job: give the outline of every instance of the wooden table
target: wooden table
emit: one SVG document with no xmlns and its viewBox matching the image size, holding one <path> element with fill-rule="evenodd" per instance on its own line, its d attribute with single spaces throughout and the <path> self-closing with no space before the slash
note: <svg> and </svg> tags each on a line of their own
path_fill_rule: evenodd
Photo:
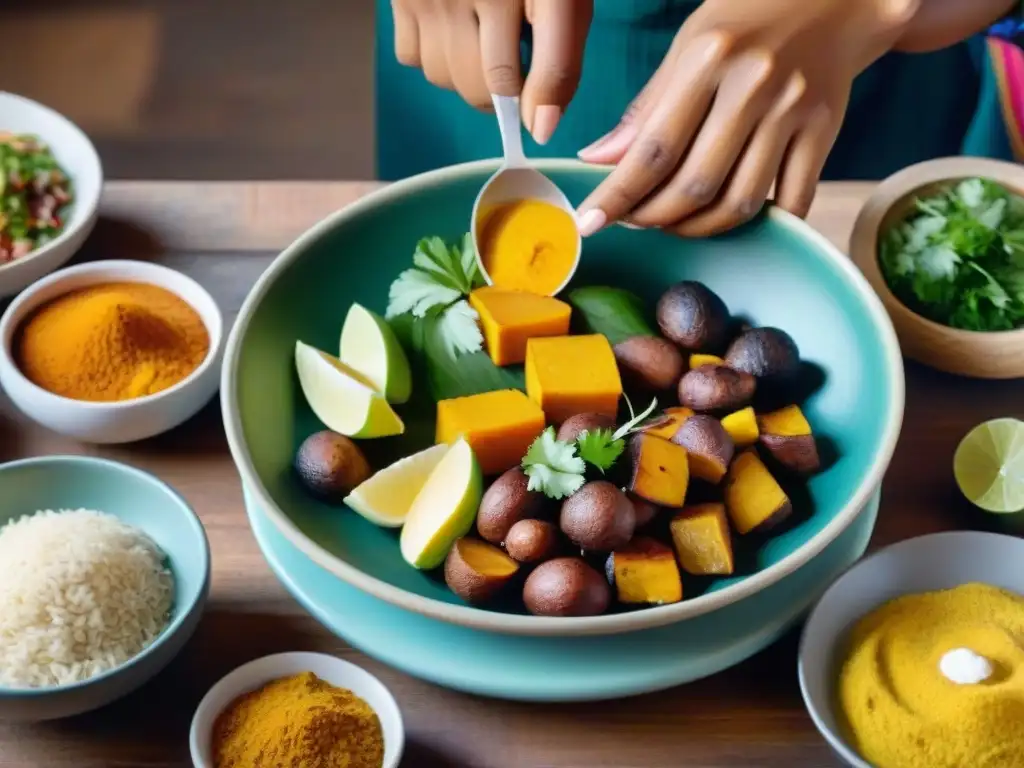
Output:
<svg viewBox="0 0 1024 768">
<path fill-rule="evenodd" d="M 317 650 L 341 655 L 367 667 L 391 687 L 405 712 L 409 741 L 404 765 L 413 768 L 657 767 L 722 768 L 793 768 L 838 766 L 802 708 L 795 675 L 795 633 L 745 664 L 707 680 L 666 692 L 623 701 L 577 705 L 530 705 L 486 700 L 445 690 L 398 673 L 350 649 L 305 614 L 271 575 L 248 528 L 237 475 L 229 456 L 216 403 L 174 433 L 124 449 L 80 445 L 28 423 L 0 393 L 0 461 L 56 453 L 103 455 L 151 470 L 181 491 L 203 518 L 213 548 L 213 593 L 197 635 L 170 668 L 143 690 L 102 711 L 64 722 L 31 726 L 0 726 L 0 767 L 95 768 L 189 765 L 186 734 L 195 705 L 210 685 L 229 670 L 254 657 L 286 650 Z M 252 283 L 279 250 L 315 221 L 375 188 L 373 184 L 337 183 L 196 184 L 174 183 L 111 183 L 104 196 L 102 220 L 82 257 L 153 259 L 189 273 L 210 289 L 232 320 Z M 1017 382 L 977 382 L 953 378 L 907 365 L 908 402 L 902 437 L 885 486 L 873 547 L 927 532 L 984 525 L 954 489 L 950 466 L 956 442 L 974 424 L 991 417 L 1023 414 L 1024 388 Z M 856 213 L 870 189 L 870 184 L 824 184 L 811 217 L 812 224 L 844 248 Z"/>
</svg>

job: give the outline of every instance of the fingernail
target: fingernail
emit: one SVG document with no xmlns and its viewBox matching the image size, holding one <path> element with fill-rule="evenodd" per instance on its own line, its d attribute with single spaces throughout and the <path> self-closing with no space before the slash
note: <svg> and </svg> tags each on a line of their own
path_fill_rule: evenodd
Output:
<svg viewBox="0 0 1024 768">
<path fill-rule="evenodd" d="M 558 106 L 552 105 L 540 105 L 535 110 L 530 130 L 535 141 L 541 145 L 545 145 L 551 138 L 556 128 L 561 117 L 561 110 Z"/>
<path fill-rule="evenodd" d="M 627 124 L 620 126 L 593 144 L 579 151 L 577 156 L 585 162 L 596 163 L 617 161 L 635 139 L 639 130 L 633 125 Z"/>
<path fill-rule="evenodd" d="M 607 216 L 603 210 L 595 208 L 587 211 L 580 216 L 578 222 L 579 233 L 583 237 L 589 237 L 604 227 L 607 221 Z"/>
</svg>

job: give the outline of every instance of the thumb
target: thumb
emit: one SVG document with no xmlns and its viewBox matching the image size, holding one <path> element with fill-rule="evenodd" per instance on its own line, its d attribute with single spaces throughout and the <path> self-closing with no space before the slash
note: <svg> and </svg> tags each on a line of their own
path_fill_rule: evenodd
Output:
<svg viewBox="0 0 1024 768">
<path fill-rule="evenodd" d="M 551 137 L 562 115 L 575 93 L 581 76 L 584 49 L 593 11 L 593 0 L 533 0 L 530 4 L 530 21 L 533 34 L 533 49 L 529 72 L 522 91 L 521 102 L 523 120 L 538 144 L 546 144 Z"/>
</svg>

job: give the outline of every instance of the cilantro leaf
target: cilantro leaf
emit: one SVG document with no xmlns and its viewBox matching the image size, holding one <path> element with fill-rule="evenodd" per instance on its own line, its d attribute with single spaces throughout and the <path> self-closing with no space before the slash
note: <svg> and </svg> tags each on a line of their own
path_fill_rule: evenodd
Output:
<svg viewBox="0 0 1024 768">
<path fill-rule="evenodd" d="M 441 312 L 436 323 L 432 327 L 440 336 L 441 341 L 449 355 L 454 358 L 461 354 L 477 352 L 482 349 L 483 337 L 478 324 L 478 313 L 470 306 L 466 300 L 462 299 L 449 306 Z"/>
<path fill-rule="evenodd" d="M 547 427 L 532 443 L 522 461 L 522 468 L 529 479 L 528 490 L 540 492 L 552 499 L 559 500 L 575 493 L 584 483 L 585 464 L 583 459 L 576 455 L 576 444 L 557 440 L 554 427 Z"/>
<path fill-rule="evenodd" d="M 584 430 L 577 438 L 577 447 L 579 455 L 584 461 L 596 467 L 603 473 L 610 470 L 624 450 L 625 444 L 623 439 L 614 437 L 611 429 L 605 428 L 599 428 L 594 431 Z"/>
<path fill-rule="evenodd" d="M 407 313 L 420 320 L 435 319 L 427 328 L 429 335 L 439 342 L 446 355 L 454 360 L 459 354 L 470 354 L 480 351 L 483 346 L 483 337 L 477 324 L 478 315 L 464 299 L 481 280 L 476 263 L 475 252 L 471 237 L 467 234 L 462 239 L 460 244 L 449 248 L 440 237 L 423 238 L 418 242 L 412 258 L 413 267 L 402 272 L 390 287 L 386 318 L 391 320 Z"/>
<path fill-rule="evenodd" d="M 389 303 L 385 314 L 389 319 L 408 312 L 419 318 L 425 317 L 431 309 L 447 305 L 459 299 L 461 295 L 459 291 L 438 282 L 430 273 L 416 269 L 410 269 L 402 272 L 389 288 Z"/>
</svg>

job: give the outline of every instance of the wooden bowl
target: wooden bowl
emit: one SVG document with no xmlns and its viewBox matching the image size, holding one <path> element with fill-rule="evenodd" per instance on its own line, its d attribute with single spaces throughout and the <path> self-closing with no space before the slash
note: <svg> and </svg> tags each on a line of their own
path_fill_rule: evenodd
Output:
<svg viewBox="0 0 1024 768">
<path fill-rule="evenodd" d="M 916 197 L 931 194 L 967 178 L 984 177 L 1024 195 L 1024 166 L 988 159 L 969 157 L 952 157 L 923 162 L 909 167 L 885 179 L 876 189 L 858 214 L 850 240 L 850 255 L 883 302 L 895 328 L 904 356 L 945 372 L 978 378 L 1001 379 L 1024 377 L 1024 330 L 980 332 L 955 329 L 927 319 L 910 309 L 891 292 L 882 274 L 878 259 L 879 235 L 908 214 Z"/>
</svg>

